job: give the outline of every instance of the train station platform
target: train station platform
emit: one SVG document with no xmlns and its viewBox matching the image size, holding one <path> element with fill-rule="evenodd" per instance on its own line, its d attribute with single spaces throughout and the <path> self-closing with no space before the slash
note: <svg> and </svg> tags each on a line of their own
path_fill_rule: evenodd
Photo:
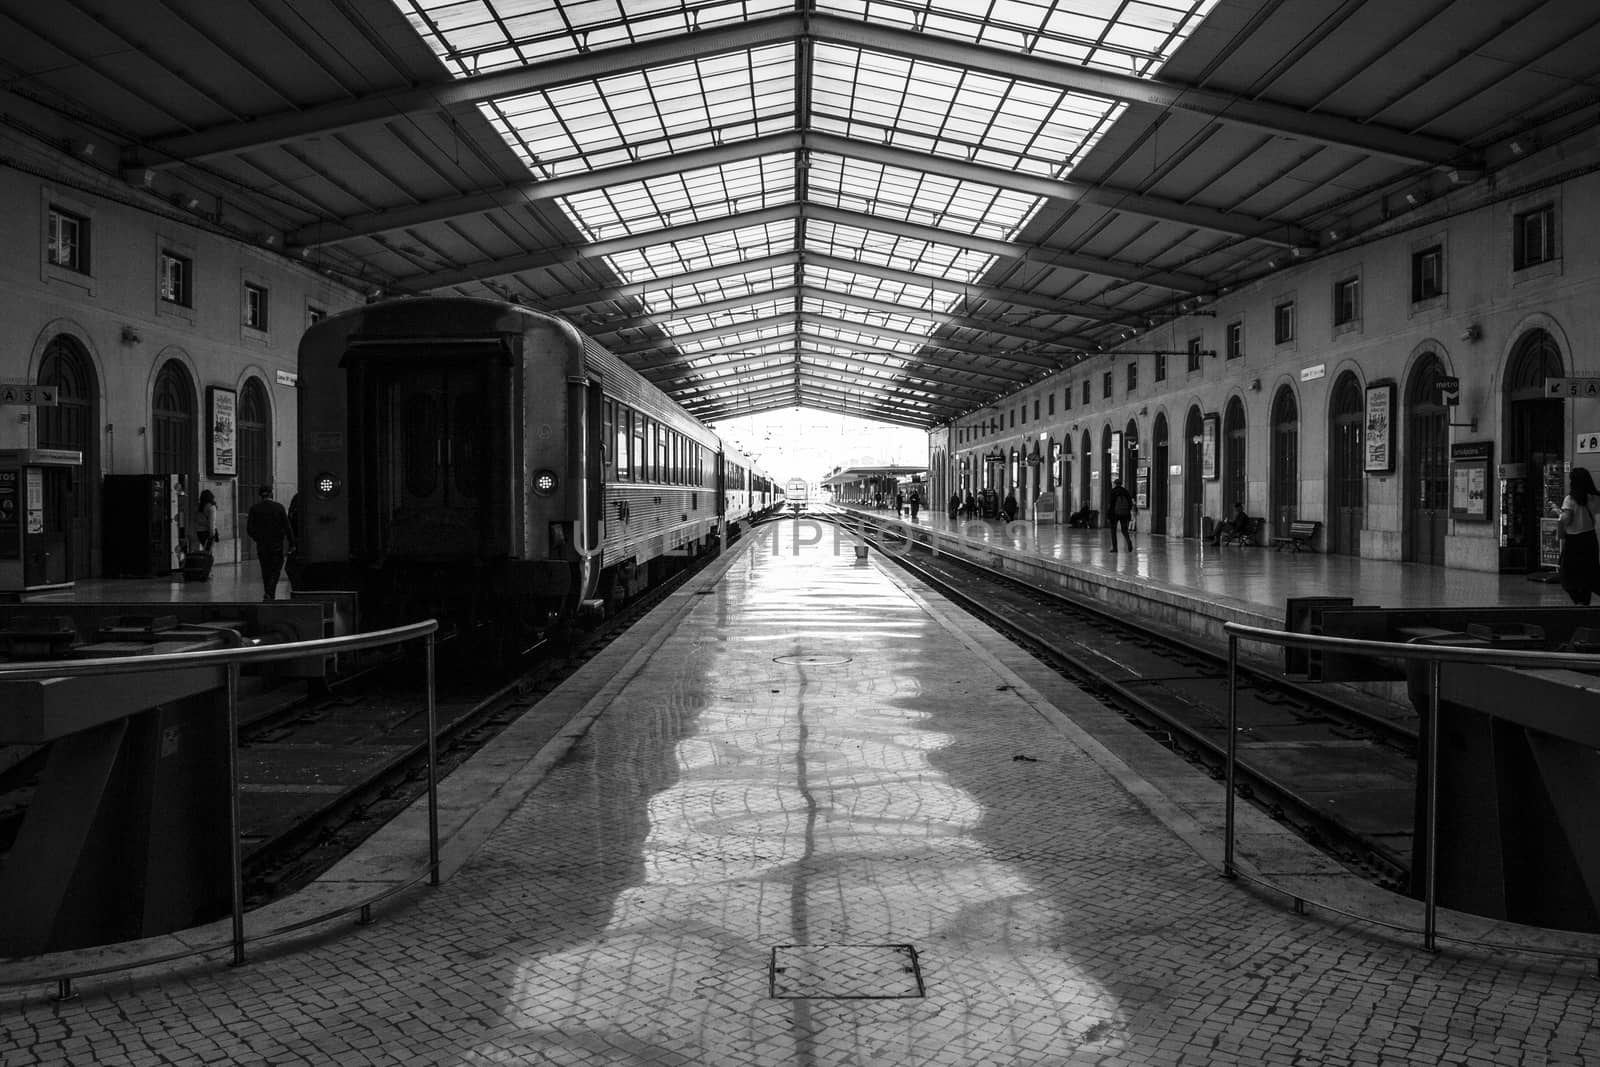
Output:
<svg viewBox="0 0 1600 1067">
<path fill-rule="evenodd" d="M 951 520 L 942 512 L 920 511 L 917 520 L 885 510 L 847 506 L 833 510 L 879 522 L 897 523 L 919 541 L 930 541 L 944 551 L 979 561 L 1006 572 L 1083 594 L 1220 642 L 1226 621 L 1278 630 L 1285 626 L 1286 605 L 1292 597 L 1348 597 L 1355 604 L 1391 608 L 1446 607 L 1563 607 L 1572 603 L 1557 583 L 1533 580 L 1526 574 L 1502 574 L 1278 548 L 1268 545 L 1214 545 L 1198 539 L 1166 538 L 1135 530 L 1133 550 L 1111 551 L 1111 530 L 1071 528 L 1063 525 L 979 518 Z"/>
<path fill-rule="evenodd" d="M 935 595 L 910 586 L 879 558 L 786 540 L 776 524 L 755 531 L 540 704 L 572 715 L 556 740 L 537 746 L 515 725 L 442 785 L 446 882 L 411 890 L 378 909 L 377 922 L 255 948 L 243 967 L 193 960 L 83 981 L 79 999 L 58 1004 L 45 986 L 0 994 L 0 1050 L 9 1064 L 274 1064 L 897 1065 L 1570 1064 L 1600 1062 L 1600 992 L 1587 963 L 1457 946 L 1429 955 L 1414 938 L 1316 913 L 1298 916 L 1285 899 L 1221 877 L 1218 786 L 1134 727 Z M 425 856 L 425 815 L 413 809 L 288 906 L 299 908 L 411 875 Z M 1380 907 L 1372 891 L 1265 818 L 1244 812 L 1240 849 L 1246 867 Z M 22 963 L 0 966 L 0 981 L 16 981 Z"/>
</svg>

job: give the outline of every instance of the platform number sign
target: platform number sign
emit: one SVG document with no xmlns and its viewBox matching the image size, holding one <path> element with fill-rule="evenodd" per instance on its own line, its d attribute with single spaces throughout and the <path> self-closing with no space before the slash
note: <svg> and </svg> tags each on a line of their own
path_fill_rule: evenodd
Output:
<svg viewBox="0 0 1600 1067">
<path fill-rule="evenodd" d="M 22 382 L 0 382 L 0 405 L 57 406 L 59 402 L 59 388 L 55 386 L 48 386 Z"/>
<path fill-rule="evenodd" d="M 1590 377 L 1581 378 L 1545 378 L 1546 398 L 1600 399 L 1600 378 Z"/>
</svg>

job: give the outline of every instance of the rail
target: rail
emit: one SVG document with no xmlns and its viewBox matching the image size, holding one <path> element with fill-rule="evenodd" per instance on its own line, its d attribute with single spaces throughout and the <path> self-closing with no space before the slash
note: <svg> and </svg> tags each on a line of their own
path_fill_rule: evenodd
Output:
<svg viewBox="0 0 1600 1067">
<path fill-rule="evenodd" d="M 1487 649 L 1480 647 L 1401 643 L 1325 636 L 1268 629 L 1228 621 L 1223 627 L 1228 636 L 1228 692 L 1224 822 L 1223 876 L 1232 879 L 1242 876 L 1235 859 L 1235 824 L 1238 721 L 1238 651 L 1240 639 L 1298 648 L 1375 655 L 1390 659 L 1423 661 L 1427 666 L 1427 701 L 1424 733 L 1427 738 L 1425 794 L 1426 841 L 1423 898 L 1423 946 L 1428 952 L 1436 951 L 1439 938 L 1437 890 L 1438 804 L 1438 752 L 1440 697 L 1440 666 L 1445 663 L 1468 663 L 1487 666 L 1600 670 L 1600 654 Z M 1244 875 L 1251 880 L 1292 897 L 1298 912 L 1309 902 L 1336 914 L 1401 929 L 1406 928 L 1308 898 L 1257 875 Z M 1537 946 L 1500 944 L 1480 939 L 1452 938 L 1446 939 L 1493 948 L 1505 948 L 1587 958 L 1596 954 L 1590 951 Z"/>
<path fill-rule="evenodd" d="M 231 879 L 232 965 L 241 965 L 245 959 L 243 852 L 240 840 L 240 772 L 237 739 L 239 724 L 238 694 L 241 669 L 244 665 L 383 647 L 423 639 L 425 647 L 427 730 L 427 784 L 429 855 L 427 869 L 354 905 L 347 905 L 269 930 L 256 932 L 250 940 L 281 936 L 359 910 L 361 922 L 370 922 L 372 905 L 419 882 L 425 875 L 430 885 L 438 886 L 440 862 L 438 802 L 438 729 L 435 684 L 435 635 L 440 625 L 431 620 L 362 634 L 298 642 L 157 655 L 43 662 L 0 663 L 0 681 L 42 680 L 78 676 L 141 674 L 177 668 L 192 669 L 213 666 L 225 668 L 228 751 L 229 824 Z M 221 944 L 199 944 L 155 958 L 128 959 L 108 966 L 66 968 L 71 973 L 57 973 L 59 999 L 71 998 L 71 979 L 164 963 L 217 950 Z"/>
</svg>

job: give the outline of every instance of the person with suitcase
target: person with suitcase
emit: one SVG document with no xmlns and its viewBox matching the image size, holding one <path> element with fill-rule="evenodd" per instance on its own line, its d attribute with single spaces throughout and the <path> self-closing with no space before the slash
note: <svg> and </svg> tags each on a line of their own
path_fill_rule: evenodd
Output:
<svg viewBox="0 0 1600 1067">
<path fill-rule="evenodd" d="M 185 581 L 203 581 L 209 578 L 214 561 L 212 548 L 220 538 L 217 528 L 217 505 L 212 490 L 204 490 L 199 496 L 194 523 L 195 533 L 195 547 L 186 555 L 181 565 Z"/>
</svg>

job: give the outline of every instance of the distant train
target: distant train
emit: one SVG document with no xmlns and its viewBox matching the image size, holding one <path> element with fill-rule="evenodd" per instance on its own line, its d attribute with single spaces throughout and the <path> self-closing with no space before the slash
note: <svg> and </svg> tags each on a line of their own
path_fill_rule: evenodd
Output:
<svg viewBox="0 0 1600 1067">
<path fill-rule="evenodd" d="M 780 504 L 773 481 L 621 360 L 558 318 L 508 303 L 462 298 L 411 298 L 377 303 L 324 319 L 306 331 L 299 348 L 299 588 L 356 588 L 362 595 L 362 613 L 375 623 L 438 615 L 465 626 L 496 627 L 503 641 L 536 637 L 584 616 L 601 615 L 685 558 L 716 549 L 722 537 Z"/>
<path fill-rule="evenodd" d="M 804 510 L 809 502 L 809 485 L 804 479 L 792 478 L 785 483 L 784 502 L 790 509 L 797 511 Z"/>
</svg>

